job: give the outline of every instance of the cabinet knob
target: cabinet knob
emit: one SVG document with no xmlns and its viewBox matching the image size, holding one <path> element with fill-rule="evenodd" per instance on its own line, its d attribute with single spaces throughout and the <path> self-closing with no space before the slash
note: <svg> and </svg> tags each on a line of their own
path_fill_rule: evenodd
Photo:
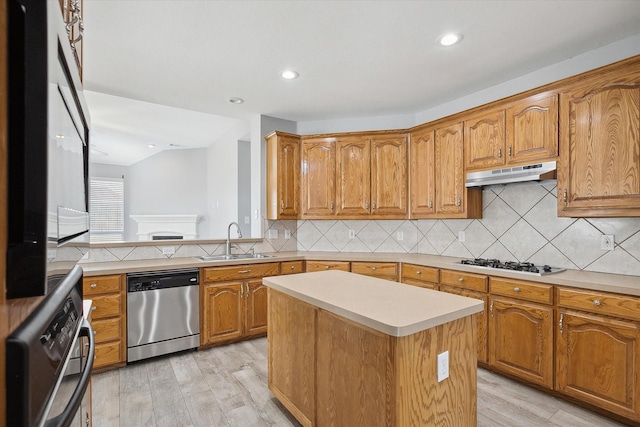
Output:
<svg viewBox="0 0 640 427">
<path fill-rule="evenodd" d="M 247 270 L 239 270 L 238 273 L 243 274 L 249 273 L 252 271 L 249 269 Z"/>
<path fill-rule="evenodd" d="M 91 283 L 90 286 L 92 288 L 96 288 L 97 286 L 97 284 L 95 283 Z"/>
<path fill-rule="evenodd" d="M 459 208 L 462 204 L 462 202 L 461 197 L 458 197 L 456 203 L 456 204 Z"/>
<path fill-rule="evenodd" d="M 462 282 L 465 280 L 461 277 L 459 277 L 458 280 L 458 282 Z"/>
<path fill-rule="evenodd" d="M 502 157 L 502 152 L 501 148 L 498 148 L 498 153 L 497 157 L 500 158 Z"/>
<path fill-rule="evenodd" d="M 292 265 L 290 268 L 292 270 L 296 269 L 294 268 L 296 267 Z"/>
<path fill-rule="evenodd" d="M 433 201 L 431 198 L 429 201 L 428 207 L 431 209 L 433 208 Z"/>
<path fill-rule="evenodd" d="M 97 332 L 95 329 L 93 332 L 94 337 L 96 335 L 97 333 Z"/>
<path fill-rule="evenodd" d="M 520 288 L 518 287 L 514 287 L 513 291 L 514 290 L 516 292 L 520 292 Z"/>
<path fill-rule="evenodd" d="M 374 267 L 371 267 L 372 270 L 376 270 L 378 268 Z"/>
<path fill-rule="evenodd" d="M 597 299 L 593 301 L 594 305 L 599 306 L 601 305 L 601 301 Z"/>
<path fill-rule="evenodd" d="M 91 311 L 95 311 L 97 307 L 96 306 L 92 306 L 91 309 Z"/>
<path fill-rule="evenodd" d="M 330 204 L 330 210 L 333 214 L 334 208 L 334 204 L 332 201 Z"/>
<path fill-rule="evenodd" d="M 328 265 L 325 265 L 324 267 L 327 271 L 330 267 Z"/>
<path fill-rule="evenodd" d="M 421 272 L 422 271 L 418 270 L 417 269 L 416 274 L 420 275 L 418 274 L 421 274 Z"/>
<path fill-rule="evenodd" d="M 512 148 L 510 145 L 508 148 L 508 156 L 511 157 L 512 155 Z"/>
</svg>

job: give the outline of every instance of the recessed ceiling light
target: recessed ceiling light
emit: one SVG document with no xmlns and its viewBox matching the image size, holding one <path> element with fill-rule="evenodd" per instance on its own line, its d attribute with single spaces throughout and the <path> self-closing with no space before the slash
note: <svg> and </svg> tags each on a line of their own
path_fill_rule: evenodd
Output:
<svg viewBox="0 0 640 427">
<path fill-rule="evenodd" d="M 241 98 L 237 97 L 231 97 L 227 100 L 231 103 L 234 104 L 241 104 L 245 101 Z"/>
<path fill-rule="evenodd" d="M 438 44 L 442 46 L 451 46 L 461 41 L 463 37 L 462 34 L 452 33 L 448 33 L 443 35 L 438 38 Z"/>
<path fill-rule="evenodd" d="M 286 70 L 282 72 L 281 76 L 285 79 L 290 80 L 295 79 L 299 77 L 299 75 L 296 71 L 290 70 Z"/>
<path fill-rule="evenodd" d="M 155 144 L 148 144 L 148 146 L 147 144 L 148 148 L 154 148 L 155 146 Z"/>
</svg>

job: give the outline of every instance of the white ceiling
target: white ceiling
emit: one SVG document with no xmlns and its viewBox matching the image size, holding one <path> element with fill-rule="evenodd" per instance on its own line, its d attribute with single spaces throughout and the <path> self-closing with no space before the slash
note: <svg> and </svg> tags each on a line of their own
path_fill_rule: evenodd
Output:
<svg viewBox="0 0 640 427">
<path fill-rule="evenodd" d="M 561 1 L 138 1 L 85 0 L 84 85 L 90 91 L 211 115 L 212 122 L 230 124 L 218 116 L 243 119 L 259 114 L 297 121 L 383 116 L 417 113 L 608 44 L 640 33 L 640 0 Z M 449 30 L 465 34 L 463 42 L 449 49 L 436 46 L 436 38 Z M 93 102 L 89 101 L 94 131 L 99 132 L 103 119 L 97 93 Z M 122 132 L 143 133 L 134 119 L 127 124 L 116 125 Z M 298 80 L 284 81 L 279 73 L 289 67 L 300 73 Z M 228 97 L 243 97 L 245 104 L 231 105 Z"/>
</svg>

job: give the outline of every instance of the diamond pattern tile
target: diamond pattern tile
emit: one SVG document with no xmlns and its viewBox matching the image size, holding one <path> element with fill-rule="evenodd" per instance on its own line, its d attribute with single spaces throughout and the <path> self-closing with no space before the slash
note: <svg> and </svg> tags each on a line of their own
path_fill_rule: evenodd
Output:
<svg viewBox="0 0 640 427">
<path fill-rule="evenodd" d="M 619 245 L 623 249 L 633 256 L 636 260 L 640 260 L 640 231 L 639 231 Z"/>
<path fill-rule="evenodd" d="M 372 221 L 364 227 L 357 235 L 362 242 L 368 247 L 370 251 L 375 251 L 389 236 L 376 221 Z"/>
<path fill-rule="evenodd" d="M 537 183 L 522 183 L 520 184 L 516 184 L 506 185 L 505 188 L 498 197 L 504 201 L 515 211 L 520 215 L 524 215 L 544 197 L 549 193 Z"/>
<path fill-rule="evenodd" d="M 472 255 L 476 259 L 489 248 L 495 240 L 492 234 L 484 227 L 480 221 L 473 221 L 465 231 L 465 242 L 462 243 Z"/>
<path fill-rule="evenodd" d="M 557 216 L 557 198 L 550 194 L 548 194 L 524 216 L 524 219 L 536 229 L 541 234 L 548 240 L 555 238 L 558 234 L 570 226 L 577 219 L 573 218 L 561 218 Z"/>
<path fill-rule="evenodd" d="M 507 250 L 515 256 L 517 261 L 524 261 L 544 246 L 548 241 L 530 225 L 525 220 L 520 220 L 512 227 L 500 238 L 500 242 L 504 245 Z"/>
<path fill-rule="evenodd" d="M 640 230 L 640 218 L 588 218 L 587 221 L 604 234 L 610 234 L 615 236 L 616 243 L 620 243 L 623 242 Z"/>
<path fill-rule="evenodd" d="M 322 237 L 322 233 L 315 227 L 313 223 L 319 221 L 302 221 L 302 225 L 298 227 L 297 234 L 297 238 L 299 245 L 299 250 L 307 251 Z"/>
<path fill-rule="evenodd" d="M 436 250 L 438 254 L 442 254 L 457 238 L 445 224 L 440 220 L 430 231 L 426 237 L 427 239 Z"/>
<path fill-rule="evenodd" d="M 487 229 L 497 238 L 501 236 L 520 219 L 519 215 L 512 209 L 500 198 L 496 198 L 483 212 L 483 218 L 480 220 L 483 226 Z"/>
<path fill-rule="evenodd" d="M 350 242 L 349 234 L 349 230 L 343 221 L 336 221 L 333 225 L 325 234 L 325 236 L 339 252 Z"/>
<path fill-rule="evenodd" d="M 545 265 L 545 264 L 556 267 L 571 269 L 577 269 L 577 266 L 567 257 L 554 246 L 550 242 L 541 249 L 525 261 L 540 265 Z"/>
<path fill-rule="evenodd" d="M 640 276 L 640 263 L 636 262 L 637 260 L 625 251 L 617 248 L 613 251 L 610 251 L 593 263 L 589 265 L 589 270 L 594 271 L 609 273 L 631 275 L 636 275 Z"/>
<path fill-rule="evenodd" d="M 582 269 L 604 255 L 606 251 L 600 250 L 600 239 L 601 233 L 592 226 L 584 219 L 580 219 L 575 222 L 566 230 L 552 240 L 553 245 L 556 247 L 581 269 Z"/>
</svg>

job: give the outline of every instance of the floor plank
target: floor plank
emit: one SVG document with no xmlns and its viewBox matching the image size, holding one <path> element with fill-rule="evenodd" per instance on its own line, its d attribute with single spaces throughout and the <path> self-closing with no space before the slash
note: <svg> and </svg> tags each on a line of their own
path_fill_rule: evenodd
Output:
<svg viewBox="0 0 640 427">
<path fill-rule="evenodd" d="M 93 426 L 98 427 L 173 426 L 232 427 L 299 427 L 300 425 L 272 394 L 267 387 L 267 338 L 258 339 L 200 351 L 189 351 L 134 363 L 123 368 L 93 375 Z M 592 412 L 483 369 L 478 369 L 478 427 L 513 427 L 517 426 L 562 427 L 614 427 L 622 425 Z"/>
</svg>

